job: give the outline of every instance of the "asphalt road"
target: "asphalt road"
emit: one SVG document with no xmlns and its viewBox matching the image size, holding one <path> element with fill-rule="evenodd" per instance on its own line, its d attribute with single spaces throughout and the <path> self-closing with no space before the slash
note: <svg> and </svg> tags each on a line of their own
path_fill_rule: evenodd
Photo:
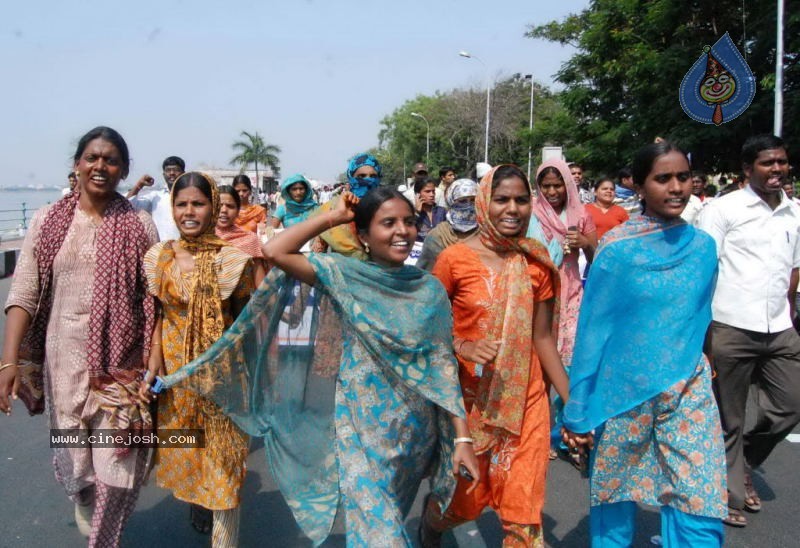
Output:
<svg viewBox="0 0 800 548">
<path fill-rule="evenodd" d="M 47 421 L 43 416 L 30 418 L 18 402 L 12 417 L 0 416 L 0 547 L 55 546 L 62 548 L 85 546 L 86 542 L 78 532 L 73 516 L 73 506 L 53 476 Z M 726 528 L 726 546 L 762 548 L 799 546 L 800 542 L 793 528 L 800 505 L 800 443 L 782 442 L 764 466 L 755 473 L 754 481 L 763 501 L 763 510 L 758 514 L 748 514 L 749 526 L 743 529 Z M 305 547 L 312 545 L 299 531 L 267 468 L 262 444 L 254 439 L 242 499 L 241 546 Z M 185 547 L 210 545 L 210 538 L 196 533 L 189 524 L 189 506 L 172 498 L 168 492 L 156 487 L 152 481 L 143 488 L 137 507 L 128 524 L 121 543 L 126 547 L 153 546 Z M 588 547 L 588 500 L 587 483 L 571 465 L 555 460 L 550 468 L 544 522 L 546 544 L 553 547 Z M 445 537 L 445 545 L 466 547 L 501 546 L 500 522 L 492 511 L 486 511 L 476 523 L 463 526 Z M 652 546 L 650 538 L 660 532 L 657 509 L 641 508 L 635 546 Z M 407 527 L 415 539 L 425 487 L 424 485 L 407 520 Z M 325 546 L 344 546 L 344 522 L 340 519 Z M 0 299 L 5 302 L 11 280 L 0 280 Z M 0 328 L 5 327 L 2 315 Z"/>
</svg>

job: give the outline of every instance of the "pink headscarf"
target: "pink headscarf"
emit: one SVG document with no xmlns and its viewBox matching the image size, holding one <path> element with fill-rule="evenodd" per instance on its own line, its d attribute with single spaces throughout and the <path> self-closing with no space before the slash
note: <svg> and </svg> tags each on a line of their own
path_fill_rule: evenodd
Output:
<svg viewBox="0 0 800 548">
<path fill-rule="evenodd" d="M 551 159 L 542 163 L 537 170 L 535 182 L 537 193 L 537 198 L 534 204 L 534 212 L 541 225 L 546 237 L 550 240 L 555 237 L 559 242 L 563 244 L 568 227 L 575 226 L 582 232 L 586 215 L 584 206 L 581 202 L 577 186 L 574 181 L 567 163 L 559 159 Z M 554 167 L 560 174 L 566 186 L 566 201 L 564 208 L 566 215 L 566 225 L 544 196 L 538 182 L 540 174 L 549 167 Z"/>
</svg>

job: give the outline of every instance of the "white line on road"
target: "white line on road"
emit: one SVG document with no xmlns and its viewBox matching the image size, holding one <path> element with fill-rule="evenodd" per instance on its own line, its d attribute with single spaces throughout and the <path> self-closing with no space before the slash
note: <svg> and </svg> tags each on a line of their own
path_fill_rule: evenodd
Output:
<svg viewBox="0 0 800 548">
<path fill-rule="evenodd" d="M 453 534 L 457 541 L 459 548 L 487 548 L 484 540 L 474 522 L 470 522 L 453 529 Z"/>
</svg>

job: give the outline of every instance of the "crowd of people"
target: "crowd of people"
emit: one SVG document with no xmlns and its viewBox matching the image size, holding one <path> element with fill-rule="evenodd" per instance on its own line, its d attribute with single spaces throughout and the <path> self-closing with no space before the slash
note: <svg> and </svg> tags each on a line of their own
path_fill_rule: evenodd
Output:
<svg viewBox="0 0 800 548">
<path fill-rule="evenodd" d="M 117 546 L 149 469 L 154 465 L 156 483 L 187 504 L 190 523 L 217 547 L 238 546 L 241 497 L 251 436 L 263 437 L 270 469 L 301 530 L 317 545 L 328 538 L 337 510 L 344 511 L 347 546 L 412 546 L 404 521 L 424 479 L 431 481 L 416 540 L 424 547 L 441 546 L 443 533 L 493 508 L 502 523 L 503 546 L 544 546 L 543 516 L 548 462 L 560 456 L 588 473 L 591 545 L 599 547 L 632 546 L 637 503 L 660 507 L 663 546 L 722 546 L 725 525 L 742 528 L 762 504 L 750 475 L 800 421 L 800 337 L 795 329 L 800 257 L 800 209 L 793 195 L 786 144 L 774 135 L 751 136 L 741 150 L 743 178 L 719 197 L 678 146 L 662 139 L 642 147 L 615 180 L 601 175 L 590 184 L 581 166 L 558 158 L 541 162 L 532 181 L 515 165 L 480 166 L 463 179 L 448 165 L 432 180 L 424 163 L 413 166 L 413 182 L 398 189 L 383 183 L 381 164 L 369 153 L 356 154 L 348 163 L 344 189 L 323 199 L 303 174 L 288 176 L 280 186 L 282 202 L 273 213 L 254 201 L 258 189 L 245 174 L 224 186 L 172 155 L 163 161 L 164 189 L 145 174 L 124 197 L 116 189 L 131 167 L 124 137 L 109 127 L 96 127 L 80 138 L 73 160 L 74 184 L 61 200 L 37 212 L 25 239 L 5 309 L 7 315 L 0 370 L 0 410 L 9 415 L 18 397 L 31 414 L 48 412 L 50 429 L 142 431 L 203 430 L 204 445 L 172 448 L 76 446 L 54 448 L 55 476 L 75 506 L 75 521 L 92 546 Z M 755 390 L 756 425 L 744 428 L 751 384 Z"/>
</svg>

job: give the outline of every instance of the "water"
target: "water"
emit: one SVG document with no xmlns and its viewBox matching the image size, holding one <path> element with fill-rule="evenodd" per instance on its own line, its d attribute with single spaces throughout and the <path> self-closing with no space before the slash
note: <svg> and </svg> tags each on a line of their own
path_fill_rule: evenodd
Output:
<svg viewBox="0 0 800 548">
<path fill-rule="evenodd" d="M 56 201 L 61 198 L 61 191 L 57 189 L 37 190 L 27 190 L 11 191 L 0 188 L 0 238 L 6 239 L 10 236 L 19 235 L 18 230 L 22 223 L 22 204 L 25 203 L 26 210 L 25 215 L 28 225 L 36 210 Z"/>
</svg>

